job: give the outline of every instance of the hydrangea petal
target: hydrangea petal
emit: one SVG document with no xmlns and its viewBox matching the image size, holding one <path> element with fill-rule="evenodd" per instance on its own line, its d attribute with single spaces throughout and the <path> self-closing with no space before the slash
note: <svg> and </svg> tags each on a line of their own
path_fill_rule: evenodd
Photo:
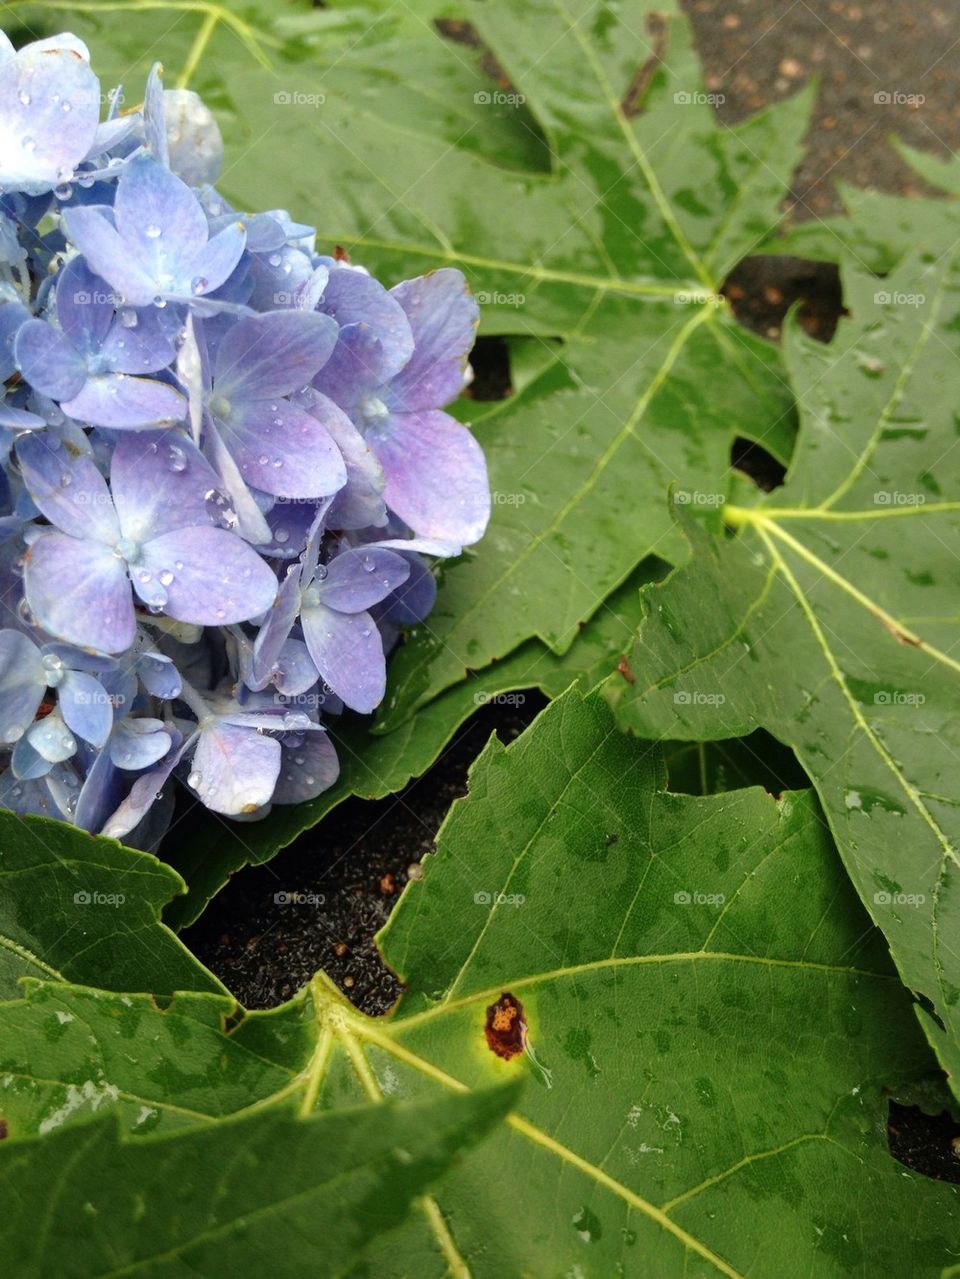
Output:
<svg viewBox="0 0 960 1279">
<path fill-rule="evenodd" d="M 354 613 L 363 611 L 378 603 L 408 579 L 411 565 L 404 557 L 390 550 L 360 547 L 347 550 L 336 556 L 326 567 L 326 575 L 317 585 L 324 605 L 342 612 Z"/>
<path fill-rule="evenodd" d="M 171 658 L 161 653 L 151 651 L 139 653 L 136 662 L 137 673 L 144 687 L 151 695 L 166 700 L 174 699 L 181 693 L 182 681 L 180 674 Z"/>
<path fill-rule="evenodd" d="M 367 436 L 388 478 L 384 494 L 388 507 L 418 534 L 463 546 L 480 540 L 489 520 L 491 502 L 486 462 L 481 448 L 468 429 L 440 410 L 390 415 L 384 426 Z"/>
<path fill-rule="evenodd" d="M 151 305 L 157 293 L 157 287 L 152 277 L 140 261 L 131 255 L 116 228 L 99 209 L 80 206 L 62 211 L 68 237 L 83 255 L 92 271 L 110 284 L 127 303 L 133 306 Z"/>
<path fill-rule="evenodd" d="M 189 439 L 180 432 L 158 432 L 123 434 L 116 444 L 111 465 L 111 483 L 116 510 L 124 536 L 138 543 L 152 537 L 189 525 L 209 525 L 211 521 L 207 496 L 218 485 L 218 478 L 204 457 Z"/>
<path fill-rule="evenodd" d="M 164 281 L 171 285 L 182 276 L 183 264 L 207 243 L 208 235 L 206 216 L 190 188 L 150 154 L 141 154 L 128 163 L 118 182 L 114 206 L 117 230 L 129 253 L 134 253 L 143 270 L 155 283 L 154 293 L 163 292 Z"/>
<path fill-rule="evenodd" d="M 110 734 L 113 723 L 113 708 L 104 687 L 96 677 L 88 673 L 70 670 L 66 672 L 58 686 L 58 707 L 65 722 L 72 732 L 99 749 L 105 744 Z"/>
<path fill-rule="evenodd" d="M 186 414 L 187 404 L 185 397 L 173 387 L 153 379 L 110 373 L 89 378 L 76 396 L 61 401 L 61 408 L 72 417 L 97 426 L 114 429 L 130 429 L 154 427 L 161 424 L 171 424 L 182 420 Z"/>
<path fill-rule="evenodd" d="M 11 744 L 20 738 L 33 721 L 46 689 L 46 674 L 40 650 L 28 637 L 21 632 L 10 629 L 0 630 L 0 742 Z"/>
<path fill-rule="evenodd" d="M 125 564 L 106 546 L 52 531 L 43 533 L 29 549 L 24 566 L 24 585 L 27 602 L 39 625 L 51 635 L 77 645 L 111 653 L 124 652 L 134 641 L 136 626 L 130 585 Z"/>
<path fill-rule="evenodd" d="M 340 336 L 336 348 L 314 384 L 344 408 L 350 408 L 358 396 L 388 381 L 404 366 L 413 353 L 414 341 L 408 318 L 398 300 L 373 277 L 347 267 L 339 266 L 332 269 L 318 308 L 335 319 L 340 327 Z"/>
<path fill-rule="evenodd" d="M 180 281 L 180 293 L 196 297 L 204 296 L 221 287 L 234 271 L 244 251 L 246 240 L 246 233 L 242 223 L 236 222 L 216 235 L 184 261 Z"/>
<path fill-rule="evenodd" d="M 372 712 L 382 699 L 385 689 L 385 659 L 380 635 L 369 613 L 344 614 L 321 605 L 302 610 L 301 625 L 310 655 L 322 678 L 347 706 L 362 713 Z"/>
<path fill-rule="evenodd" d="M 23 479 L 30 496 L 47 519 L 61 530 L 76 537 L 88 537 L 112 545 L 120 537 L 120 528 L 112 500 L 105 481 L 88 456 L 73 456 L 64 446 L 54 447 L 54 440 L 45 434 L 23 436 L 18 439 L 16 449 Z"/>
<path fill-rule="evenodd" d="M 14 354 L 17 365 L 23 377 L 34 389 L 55 400 L 69 399 L 80 391 L 87 377 L 87 368 L 84 359 L 62 332 L 43 320 L 30 320 L 20 327 L 14 343 Z"/>
<path fill-rule="evenodd" d="M 59 763 L 69 758 L 76 752 L 77 742 L 58 711 L 54 711 L 32 725 L 26 736 L 31 747 L 50 764 Z"/>
<path fill-rule="evenodd" d="M 280 310 L 240 319 L 230 327 L 220 344 L 215 361 L 214 382 L 216 394 L 231 400 L 265 400 L 286 395 L 307 385 L 329 357 L 337 341 L 337 325 L 329 316 L 314 312 Z"/>
<path fill-rule="evenodd" d="M 312 414 L 285 400 L 260 401 L 234 406 L 227 420 L 219 419 L 220 429 L 247 483 L 269 494 L 296 499 L 310 499 L 333 494 L 346 484 L 347 472 L 339 449 L 320 421 Z"/>
<path fill-rule="evenodd" d="M 453 399 L 463 390 L 466 361 L 474 342 L 479 318 L 479 308 L 461 271 L 453 268 L 443 268 L 414 280 L 403 282 L 390 291 L 392 296 L 401 304 L 409 320 L 415 343 L 411 358 L 391 382 L 386 397 L 387 404 L 396 411 L 413 411 L 439 408 Z"/>
<path fill-rule="evenodd" d="M 208 527 L 191 527 L 172 531 L 144 543 L 142 550 L 142 563 L 152 570 L 166 592 L 165 612 L 179 621 L 215 626 L 245 621 L 268 610 L 274 602 L 278 582 L 266 562 L 240 538 L 225 530 Z"/>
<path fill-rule="evenodd" d="M 88 49 L 74 36 L 62 35 L 28 45 L 0 63 L 0 186 L 5 191 L 18 190 L 31 194 L 43 193 L 68 178 L 86 155 L 95 137 L 99 116 L 99 82 L 89 65 Z"/>
<path fill-rule="evenodd" d="M 115 766 L 128 771 L 141 771 L 155 764 L 166 755 L 172 743 L 170 735 L 164 728 L 162 721 L 149 717 L 123 719 L 116 726 L 110 739 L 110 756 Z"/>
<path fill-rule="evenodd" d="M 281 737 L 280 742 L 282 750 L 281 766 L 273 795 L 273 802 L 281 804 L 301 803 L 315 798 L 334 784 L 338 778 L 340 769 L 336 751 L 326 731 L 313 731 L 303 736 Z"/>
<path fill-rule="evenodd" d="M 261 689 L 269 683 L 299 611 L 301 599 L 299 565 L 291 565 L 286 572 L 273 604 L 258 632 L 251 659 L 252 689 Z"/>
<path fill-rule="evenodd" d="M 253 812 L 270 801 L 280 769 L 281 749 L 279 741 L 252 728 L 215 720 L 201 731 L 193 761 L 189 783 L 209 809 L 227 816 Z"/>
</svg>

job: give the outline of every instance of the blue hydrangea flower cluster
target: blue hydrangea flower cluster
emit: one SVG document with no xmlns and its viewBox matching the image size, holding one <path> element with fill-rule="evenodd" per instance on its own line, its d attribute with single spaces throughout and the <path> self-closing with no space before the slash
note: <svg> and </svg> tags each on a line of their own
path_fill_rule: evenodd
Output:
<svg viewBox="0 0 960 1279">
<path fill-rule="evenodd" d="M 213 116 L 189 90 L 164 91 L 155 67 L 141 109 L 120 113 L 120 93 L 103 97 L 83 42 L 67 34 L 16 50 L 0 32 L 0 361 L 5 385 L 0 420 L 0 805 L 21 813 L 45 813 L 148 848 L 172 820 L 175 778 L 214 812 L 246 820 L 316 796 L 336 780 L 339 764 L 324 724 L 345 709 L 370 713 L 385 695 L 385 657 L 402 625 L 422 621 L 434 603 L 435 582 L 424 556 L 451 556 L 483 536 L 491 503 L 483 453 L 467 429 L 441 410 L 464 387 L 478 313 L 460 272 L 447 268 L 388 289 L 341 254 L 317 254 L 314 231 L 280 210 L 239 214 L 215 190 L 223 148 Z"/>
</svg>

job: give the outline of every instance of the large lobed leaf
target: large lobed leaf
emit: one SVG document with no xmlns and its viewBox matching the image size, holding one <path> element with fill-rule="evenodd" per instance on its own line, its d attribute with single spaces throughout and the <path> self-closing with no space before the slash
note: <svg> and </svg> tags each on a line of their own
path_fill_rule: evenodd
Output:
<svg viewBox="0 0 960 1279">
<path fill-rule="evenodd" d="M 0 999 L 15 996 L 21 977 L 47 977 L 76 982 L 89 982 L 112 990 L 146 990 L 162 996 L 176 990 L 223 990 L 216 977 L 200 966 L 160 919 L 160 912 L 172 896 L 184 892 L 185 884 L 177 873 L 151 855 L 126 848 L 111 839 L 95 837 L 61 822 L 39 817 L 21 817 L 0 808 Z"/>
<path fill-rule="evenodd" d="M 281 1124 L 291 1103 L 305 1116 L 382 1100 L 431 1108 L 450 1097 L 482 1096 L 499 1081 L 526 1080 L 515 1110 L 491 1138 L 447 1173 L 402 1229 L 372 1248 L 355 1275 L 624 1275 L 677 1274 L 744 1276 L 937 1274 L 954 1256 L 960 1192 L 894 1164 L 885 1144 L 886 1097 L 906 1091 L 930 1068 L 930 1056 L 881 941 L 849 890 L 813 796 L 746 790 L 704 800 L 667 793 L 658 751 L 619 733 L 603 700 L 570 690 L 508 749 L 493 740 L 472 771 L 470 797 L 454 806 L 423 880 L 408 887 L 383 937 L 383 954 L 409 985 L 392 1017 L 372 1020 L 352 1010 L 322 977 L 280 1010 L 244 1015 L 221 996 L 184 995 L 163 1012 L 145 998 L 31 982 L 24 1000 L 0 1007 L 0 1072 L 7 1081 L 9 1140 L 0 1150 L 0 1171 L 42 1147 L 34 1132 L 89 1133 L 89 1111 L 111 1109 L 129 1134 L 126 1158 L 150 1161 L 170 1151 L 169 1180 L 186 1174 L 189 1142 L 228 1143 L 255 1117 Z M 528 1027 L 527 1050 L 507 1061 L 489 1051 L 484 1026 L 505 992 L 521 1004 Z M 205 1275 L 231 1274 L 232 1255 L 204 1254 Z M 245 1195 L 270 1200 L 273 1170 Z M 155 1230 L 164 1230 L 170 1202 L 160 1197 Z M 294 1158 L 284 1185 L 301 1174 Z M 106 1212 L 114 1189 L 95 1202 Z"/>
<path fill-rule="evenodd" d="M 801 410 L 802 430 L 785 486 L 753 506 L 727 508 L 726 519 L 739 536 L 715 537 L 688 522 L 694 553 L 690 563 L 645 597 L 647 615 L 628 658 L 634 684 L 615 677 L 608 689 L 620 723 L 645 737 L 667 733 L 696 740 L 738 736 L 761 724 L 793 748 L 816 786 L 848 872 L 875 922 L 882 928 L 905 984 L 925 998 L 934 1014 L 920 1017 L 956 1089 L 960 1080 L 960 893 L 956 773 L 960 744 L 956 711 L 959 667 L 956 594 L 957 541 L 960 530 L 956 405 L 950 378 L 960 325 L 960 267 L 955 249 L 906 257 L 883 283 L 851 265 L 843 274 L 850 315 L 829 348 L 811 341 L 795 328 L 788 337 L 787 359 Z"/>
</svg>

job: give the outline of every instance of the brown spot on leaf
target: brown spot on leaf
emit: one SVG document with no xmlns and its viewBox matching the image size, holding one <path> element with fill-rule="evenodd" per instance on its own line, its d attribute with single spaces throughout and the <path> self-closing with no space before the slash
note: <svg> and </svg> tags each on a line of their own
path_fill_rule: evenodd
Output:
<svg viewBox="0 0 960 1279">
<path fill-rule="evenodd" d="M 647 16 L 647 28 L 652 50 L 645 62 L 638 68 L 621 104 L 621 109 L 626 116 L 631 117 L 642 114 L 648 88 L 665 55 L 667 42 L 667 30 L 663 14 L 650 12 Z"/>
<path fill-rule="evenodd" d="M 527 1026 L 522 1005 L 510 992 L 503 992 L 497 1001 L 486 1009 L 485 1037 L 489 1047 L 497 1056 L 509 1061 L 524 1051 L 526 1044 L 526 1036 Z"/>
<path fill-rule="evenodd" d="M 6 1139 L 9 1134 L 8 1125 L 6 1119 L 0 1118 L 0 1140 Z"/>
<path fill-rule="evenodd" d="M 339 245 L 335 245 L 333 255 L 335 261 L 349 263 L 349 256 L 345 249 Z"/>
<path fill-rule="evenodd" d="M 617 664 L 616 671 L 625 679 L 628 684 L 633 685 L 635 682 L 635 678 L 626 656 L 622 656 Z"/>
</svg>

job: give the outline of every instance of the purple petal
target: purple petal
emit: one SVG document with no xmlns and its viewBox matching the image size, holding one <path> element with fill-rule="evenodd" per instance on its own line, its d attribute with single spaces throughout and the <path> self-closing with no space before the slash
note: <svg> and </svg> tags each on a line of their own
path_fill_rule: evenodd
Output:
<svg viewBox="0 0 960 1279">
<path fill-rule="evenodd" d="M 153 294 L 165 292 L 164 282 L 172 283 L 183 276 L 183 264 L 206 245 L 208 237 L 206 217 L 196 197 L 189 187 L 152 156 L 143 153 L 129 162 L 119 179 L 114 206 L 117 230 L 124 243 L 127 256 L 132 256 L 153 283 Z M 140 304 L 152 300 L 145 297 Z"/>
<path fill-rule="evenodd" d="M 59 763 L 71 757 L 77 751 L 77 743 L 58 711 L 54 711 L 34 724 L 28 731 L 24 740 L 49 764 Z"/>
<path fill-rule="evenodd" d="M 339 449 L 320 421 L 311 414 L 286 400 L 264 401 L 235 404 L 227 419 L 217 419 L 220 429 L 247 483 L 269 494 L 296 499 L 312 499 L 336 493 L 346 482 L 346 469 Z"/>
<path fill-rule="evenodd" d="M 28 637 L 20 632 L 8 629 L 0 632 L 0 741 L 10 744 L 18 740 L 32 723 L 47 686 L 46 674 L 40 651 Z"/>
<path fill-rule="evenodd" d="M 100 829 L 110 813 L 119 803 L 121 791 L 121 778 L 110 757 L 109 751 L 103 750 L 96 755 L 79 795 L 74 816 L 74 824 L 92 833 Z"/>
<path fill-rule="evenodd" d="M 113 706 L 101 682 L 89 673 L 67 670 L 58 687 L 58 706 L 64 720 L 73 733 L 99 748 L 107 742 L 113 723 Z"/>
<path fill-rule="evenodd" d="M 325 731 L 311 731 L 300 739 L 300 734 L 281 737 L 282 759 L 273 799 L 275 803 L 290 804 L 308 801 L 330 788 L 339 777 L 339 763 L 334 746 Z"/>
<path fill-rule="evenodd" d="M 0 379 L 5 380 L 14 372 L 17 366 L 13 350 L 15 338 L 22 325 L 31 319 L 30 312 L 21 302 L 5 302 L 0 307 Z"/>
<path fill-rule="evenodd" d="M 110 755 L 115 766 L 128 771 L 141 771 L 155 764 L 166 755 L 172 744 L 170 734 L 164 730 L 163 722 L 149 716 L 135 719 L 129 718 L 120 721 L 116 726 L 110 739 Z"/>
<path fill-rule="evenodd" d="M 115 317 L 115 297 L 105 291 L 104 281 L 92 272 L 82 257 L 76 257 L 67 263 L 59 277 L 56 289 L 57 318 L 63 331 L 75 348 L 85 356 L 98 354 Z"/>
<path fill-rule="evenodd" d="M 463 388 L 467 359 L 474 342 L 480 311 L 461 272 L 453 268 L 444 268 L 417 279 L 399 284 L 390 292 L 403 308 L 409 320 L 415 343 L 412 357 L 391 382 L 386 399 L 390 407 L 399 412 L 439 408 L 458 396 Z"/>
<path fill-rule="evenodd" d="M 51 770 L 51 764 L 36 748 L 29 739 L 29 735 L 25 735 L 16 744 L 12 753 L 10 764 L 10 770 L 15 778 L 21 781 L 29 781 L 44 777 Z"/>
<path fill-rule="evenodd" d="M 340 327 L 340 336 L 336 348 L 315 382 L 317 388 L 345 408 L 350 408 L 361 393 L 374 389 L 388 381 L 406 364 L 414 349 L 413 335 L 402 306 L 378 281 L 362 272 L 340 266 L 332 269 L 319 308 L 336 320 Z"/>
<path fill-rule="evenodd" d="M 382 699 L 385 689 L 385 662 L 380 634 L 369 613 L 345 614 L 320 605 L 302 610 L 301 625 L 310 655 L 322 678 L 347 706 L 362 713 L 372 712 Z"/>
<path fill-rule="evenodd" d="M 299 565 L 294 564 L 289 567 L 277 593 L 275 600 L 260 629 L 255 642 L 251 662 L 251 687 L 255 690 L 264 688 L 271 680 L 300 608 L 301 598 Z"/>
<path fill-rule="evenodd" d="M 410 575 L 407 581 L 384 601 L 382 612 L 377 616 L 385 616 L 398 625 L 416 625 L 423 621 L 433 609 L 437 593 L 437 581 L 419 555 L 411 554 L 406 557 L 410 565 Z"/>
<path fill-rule="evenodd" d="M 176 620 L 204 625 L 225 625 L 250 619 L 268 610 L 273 603 L 277 590 L 277 579 L 265 561 L 240 538 L 227 531 L 210 527 L 191 527 L 169 532 L 142 544 L 142 562 L 162 585 L 166 593 L 165 612 Z"/>
<path fill-rule="evenodd" d="M 160 308 L 151 306 L 143 309 L 123 308 L 102 343 L 100 351 L 101 358 L 106 367 L 117 373 L 142 374 L 156 372 L 169 366 L 177 357 L 177 341 L 182 328 L 179 308 L 174 306 Z"/>
<path fill-rule="evenodd" d="M 341 529 L 361 529 L 386 523 L 386 509 L 382 494 L 386 482 L 382 467 L 364 438 L 346 415 L 329 400 L 314 391 L 310 411 L 317 414 L 319 399 L 336 412 L 328 411 L 320 416 L 326 428 L 338 446 L 346 468 L 347 483 L 336 495 L 328 517 L 332 526 Z"/>
<path fill-rule="evenodd" d="M 4 191 L 19 190 L 33 195 L 45 192 L 67 179 L 85 157 L 95 137 L 99 116 L 99 81 L 90 68 L 87 48 L 74 36 L 64 35 L 30 44 L 0 63 L 0 186 Z"/>
<path fill-rule="evenodd" d="M 117 513 L 124 536 L 138 543 L 155 536 L 189 525 L 209 525 L 211 521 L 206 495 L 218 486 L 218 478 L 194 444 L 180 432 L 139 432 L 120 435 L 111 462 L 111 485 Z"/>
<path fill-rule="evenodd" d="M 270 543 L 273 535 L 270 527 L 254 496 L 240 472 L 237 464 L 218 431 L 215 423 L 211 420 L 206 428 L 204 445 L 216 468 L 217 483 L 215 488 L 230 505 L 237 532 L 248 541 L 257 545 Z"/>
<path fill-rule="evenodd" d="M 157 294 L 157 285 L 143 263 L 131 254 L 117 230 L 99 209 L 80 206 L 63 210 L 67 236 L 83 255 L 92 271 L 109 283 L 130 306 L 145 306 L 152 303 Z"/>
<path fill-rule="evenodd" d="M 101 833 L 112 838 L 123 839 L 136 828 L 157 799 L 160 792 L 185 751 L 194 742 L 194 735 L 181 743 L 177 733 L 177 741 L 160 764 L 154 769 L 138 778 L 133 784 L 128 795 L 103 824 Z"/>
<path fill-rule="evenodd" d="M 310 501 L 278 500 L 266 516 L 273 538 L 269 543 L 257 546 L 260 553 L 269 558 L 293 559 L 298 557 L 304 548 L 308 532 L 316 513 L 316 503 Z"/>
<path fill-rule="evenodd" d="M 337 341 L 337 326 L 331 317 L 314 312 L 281 310 L 238 320 L 227 332 L 218 350 L 215 364 L 214 383 L 216 394 L 232 401 L 265 400 L 286 395 L 307 385 L 329 357 Z"/>
<path fill-rule="evenodd" d="M 28 550 L 24 570 L 24 583 L 27 602 L 39 625 L 51 635 L 77 645 L 111 653 L 124 652 L 133 642 L 136 630 L 130 585 L 125 564 L 106 546 L 52 531 L 40 536 Z"/>
<path fill-rule="evenodd" d="M 346 613 L 359 613 L 378 603 L 408 579 L 411 565 L 404 557 L 392 551 L 380 549 L 354 548 L 337 555 L 329 564 L 323 580 L 316 583 L 323 604 L 329 608 Z"/>
<path fill-rule="evenodd" d="M 86 362 L 63 333 L 41 320 L 30 320 L 19 328 L 14 344 L 14 358 L 23 377 L 35 390 L 55 400 L 69 399 L 81 389 L 87 377 Z"/>
<path fill-rule="evenodd" d="M 483 535 L 489 519 L 491 502 L 485 459 L 482 450 L 468 429 L 440 410 L 391 415 L 383 426 L 367 436 L 387 476 L 384 497 L 389 508 L 418 534 L 463 546 L 476 542 Z"/>
<path fill-rule="evenodd" d="M 318 672 L 303 642 L 289 637 L 283 644 L 273 672 L 272 681 L 279 693 L 285 697 L 298 698 L 307 693 L 318 681 Z"/>
<path fill-rule="evenodd" d="M 74 456 L 62 444 L 54 448 L 54 439 L 45 434 L 22 436 L 18 439 L 16 449 L 23 479 L 29 494 L 43 515 L 61 530 L 76 537 L 89 537 L 112 545 L 121 535 L 113 503 L 105 481 L 90 458 L 84 455 Z"/>
<path fill-rule="evenodd" d="M 188 259 L 183 265 L 180 291 L 197 297 L 206 295 L 221 287 L 234 271 L 243 253 L 247 235 L 241 222 L 237 222 L 215 236 Z"/>
<path fill-rule="evenodd" d="M 210 810 L 227 815 L 233 815 L 253 812 L 270 801 L 280 769 L 281 749 L 278 740 L 249 728 L 216 720 L 202 730 L 193 760 L 189 783 Z"/>
<path fill-rule="evenodd" d="M 124 374 L 109 373 L 89 378 L 78 394 L 68 400 L 61 400 L 61 407 L 69 416 L 92 425 L 114 429 L 155 427 L 162 424 L 171 424 L 183 420 L 187 409 L 186 399 L 173 387 L 152 379 L 134 377 Z"/>
<path fill-rule="evenodd" d="M 139 653 L 136 662 L 137 673 L 147 693 L 164 700 L 170 700 L 179 696 L 182 688 L 182 680 L 173 661 L 165 655 L 153 651 Z"/>
</svg>

